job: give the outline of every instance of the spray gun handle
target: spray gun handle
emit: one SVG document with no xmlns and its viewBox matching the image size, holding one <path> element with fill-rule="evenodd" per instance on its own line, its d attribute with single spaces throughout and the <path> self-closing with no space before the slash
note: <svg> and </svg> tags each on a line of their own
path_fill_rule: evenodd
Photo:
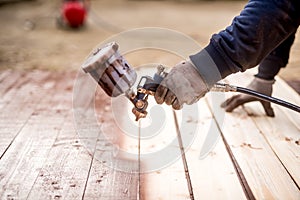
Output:
<svg viewBox="0 0 300 200">
<path fill-rule="evenodd" d="M 138 89 L 142 88 L 150 93 L 152 92 L 153 94 L 150 95 L 154 95 L 156 91 L 156 90 L 162 81 L 167 75 L 168 73 L 164 71 L 165 69 L 166 68 L 162 65 L 160 65 L 157 67 L 157 71 L 154 75 L 153 78 L 149 76 L 142 76 L 138 85 L 137 88 Z"/>
<path fill-rule="evenodd" d="M 141 118 L 142 118 L 146 117 L 147 113 L 146 109 L 147 109 L 148 104 L 147 99 L 148 99 L 148 95 L 150 95 L 154 96 L 155 93 L 162 80 L 167 76 L 167 72 L 164 72 L 165 67 L 161 65 L 160 64 L 157 68 L 157 72 L 154 74 L 153 78 L 149 76 L 142 76 L 138 84 L 137 89 L 137 94 L 128 99 L 134 104 L 134 107 L 132 111 L 136 117 L 136 121 L 137 121 Z"/>
</svg>

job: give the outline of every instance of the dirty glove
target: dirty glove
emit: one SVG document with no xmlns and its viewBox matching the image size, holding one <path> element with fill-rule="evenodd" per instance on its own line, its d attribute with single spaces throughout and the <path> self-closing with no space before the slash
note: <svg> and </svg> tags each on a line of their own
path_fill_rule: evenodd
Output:
<svg viewBox="0 0 300 200">
<path fill-rule="evenodd" d="M 224 107 L 227 112 L 231 112 L 236 108 L 239 106 L 249 102 L 255 101 L 259 101 L 262 105 L 264 109 L 267 116 L 274 117 L 274 112 L 272 107 L 271 106 L 270 102 L 263 101 L 249 95 L 244 94 L 240 94 L 232 97 L 228 99 L 220 105 L 223 109 Z M 258 92 L 266 95 L 271 96 L 272 92 L 272 86 L 275 81 L 276 80 L 267 80 L 256 77 L 255 77 L 251 83 L 249 84 L 247 88 L 254 90 Z"/>
<path fill-rule="evenodd" d="M 155 99 L 158 104 L 162 104 L 164 101 L 168 105 L 172 105 L 173 108 L 177 110 L 181 109 L 184 103 L 188 104 L 188 105 L 192 104 L 196 102 L 207 93 L 209 89 L 207 85 L 193 64 L 189 61 L 182 61 L 173 68 L 167 76 L 163 80 L 157 89 L 155 95 Z"/>
</svg>

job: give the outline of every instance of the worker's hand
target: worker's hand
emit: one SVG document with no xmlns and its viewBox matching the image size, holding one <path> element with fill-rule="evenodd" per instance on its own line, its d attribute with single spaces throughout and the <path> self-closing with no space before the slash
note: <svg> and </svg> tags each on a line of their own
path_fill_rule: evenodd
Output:
<svg viewBox="0 0 300 200">
<path fill-rule="evenodd" d="M 249 102 L 255 101 L 259 101 L 262 105 L 264 109 L 267 116 L 274 117 L 274 112 L 272 107 L 271 106 L 270 102 L 263 101 L 249 95 L 243 94 L 239 94 L 241 95 L 236 95 L 228 99 L 220 105 L 228 112 L 231 112 L 236 108 L 239 106 Z M 256 77 L 255 77 L 253 81 L 249 84 L 247 88 L 254 90 L 258 92 L 266 95 L 271 96 L 272 92 L 272 86 L 275 81 L 273 80 L 266 80 Z"/>
<path fill-rule="evenodd" d="M 162 104 L 164 101 L 168 105 L 172 105 L 173 108 L 177 110 L 181 109 L 184 103 L 189 105 L 197 102 L 200 98 L 204 96 L 208 90 L 208 87 L 199 73 L 190 61 L 182 61 L 173 68 L 167 76 L 163 80 L 157 89 L 155 95 L 155 99 L 158 104 Z"/>
</svg>

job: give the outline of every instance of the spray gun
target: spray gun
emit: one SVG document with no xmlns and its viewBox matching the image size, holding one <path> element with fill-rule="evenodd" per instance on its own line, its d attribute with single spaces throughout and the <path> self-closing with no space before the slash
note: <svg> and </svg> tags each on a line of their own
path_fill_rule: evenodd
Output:
<svg viewBox="0 0 300 200">
<path fill-rule="evenodd" d="M 113 42 L 95 50 L 87 59 L 82 66 L 83 70 L 91 75 L 97 82 L 106 93 L 108 95 L 111 97 L 115 97 L 119 96 L 123 94 L 131 101 L 134 107 L 133 107 L 132 111 L 135 116 L 137 121 L 141 118 L 147 117 L 148 97 L 150 95 L 154 96 L 156 90 L 159 85 L 163 79 L 167 74 L 164 70 L 166 69 L 161 65 L 157 66 L 157 71 L 153 77 L 147 76 L 142 76 L 137 86 L 137 92 L 135 93 L 132 87 L 136 81 L 137 75 L 135 71 L 128 63 L 125 59 L 118 51 L 118 43 Z"/>
<path fill-rule="evenodd" d="M 132 87 L 136 81 L 137 75 L 135 71 L 118 51 L 119 46 L 114 41 L 100 48 L 97 48 L 86 60 L 83 64 L 82 67 L 85 72 L 90 74 L 110 97 L 116 97 L 124 94 L 132 103 L 134 107 L 133 107 L 132 111 L 136 118 L 136 121 L 147 116 L 148 98 L 149 95 L 154 96 L 157 88 L 161 82 L 167 75 L 164 66 L 158 64 L 157 71 L 153 77 L 147 76 L 142 76 L 137 86 L 137 92 L 135 93 Z M 250 95 L 262 100 L 271 102 L 288 108 L 300 113 L 300 107 L 280 99 L 268 96 L 249 89 L 222 83 L 216 83 L 210 91 L 225 92 L 238 92 Z"/>
</svg>

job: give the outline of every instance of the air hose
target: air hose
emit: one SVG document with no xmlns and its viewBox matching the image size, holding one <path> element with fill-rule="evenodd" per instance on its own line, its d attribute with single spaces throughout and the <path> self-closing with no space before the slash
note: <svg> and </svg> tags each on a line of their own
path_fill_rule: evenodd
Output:
<svg viewBox="0 0 300 200">
<path fill-rule="evenodd" d="M 285 101 L 280 99 L 262 94 L 253 90 L 237 86 L 233 86 L 228 84 L 218 83 L 216 83 L 212 89 L 211 90 L 211 91 L 222 92 L 239 92 L 245 94 L 250 95 L 258 99 L 265 101 L 271 102 L 287 108 L 288 108 L 297 112 L 300 113 L 300 107 L 291 103 Z"/>
</svg>

